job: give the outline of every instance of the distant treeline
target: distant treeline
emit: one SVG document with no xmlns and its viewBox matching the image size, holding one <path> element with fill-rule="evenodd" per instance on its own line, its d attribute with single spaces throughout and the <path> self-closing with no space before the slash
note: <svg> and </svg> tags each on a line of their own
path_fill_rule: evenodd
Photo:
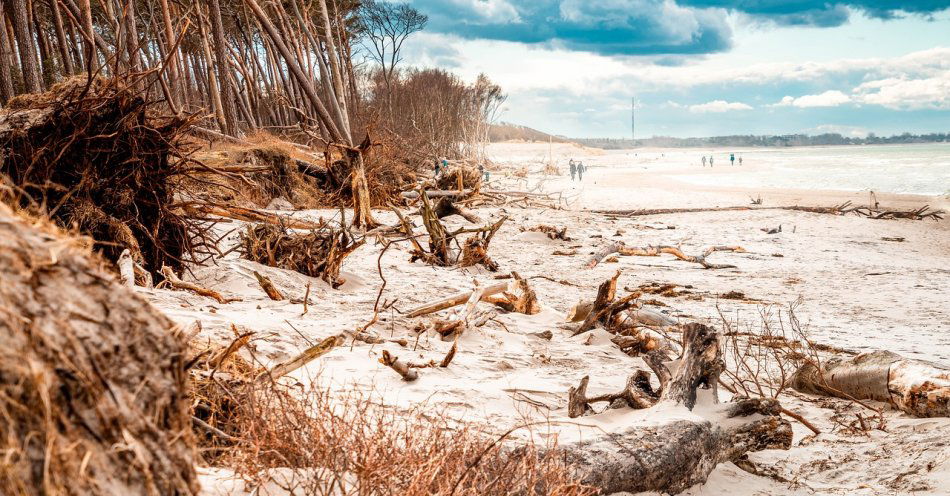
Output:
<svg viewBox="0 0 950 496">
<path fill-rule="evenodd" d="M 622 149 L 636 147 L 780 147 L 803 146 L 848 145 L 925 143 L 950 142 L 950 133 L 911 134 L 905 133 L 888 137 L 880 137 L 872 133 L 864 138 L 846 137 L 835 132 L 817 135 L 796 134 L 792 135 L 739 135 L 697 138 L 655 137 L 637 140 L 601 138 L 573 140 L 578 143 L 588 146 L 606 149 Z"/>
</svg>

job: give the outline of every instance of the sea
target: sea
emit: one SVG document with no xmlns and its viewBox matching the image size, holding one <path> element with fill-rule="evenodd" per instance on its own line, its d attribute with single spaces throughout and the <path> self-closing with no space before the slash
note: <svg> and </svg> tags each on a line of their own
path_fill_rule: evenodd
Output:
<svg viewBox="0 0 950 496">
<path fill-rule="evenodd" d="M 702 186 L 863 191 L 940 196 L 950 195 L 950 143 L 834 146 L 812 147 L 710 149 L 694 148 L 622 150 L 610 151 L 592 160 L 592 165 L 634 168 L 676 173 L 676 180 Z M 713 170 L 709 169 L 708 158 L 713 157 Z M 736 156 L 735 166 L 730 161 L 730 154 Z M 707 157 L 707 165 L 703 169 L 702 156 Z"/>
</svg>

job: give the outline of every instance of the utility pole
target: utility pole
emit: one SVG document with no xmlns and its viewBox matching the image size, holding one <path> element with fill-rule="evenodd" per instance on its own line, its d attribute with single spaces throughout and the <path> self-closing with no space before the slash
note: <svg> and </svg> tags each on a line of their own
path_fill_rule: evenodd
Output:
<svg viewBox="0 0 950 496">
<path fill-rule="evenodd" d="M 635 97 L 631 97 L 631 138 L 633 143 L 635 143 Z"/>
</svg>

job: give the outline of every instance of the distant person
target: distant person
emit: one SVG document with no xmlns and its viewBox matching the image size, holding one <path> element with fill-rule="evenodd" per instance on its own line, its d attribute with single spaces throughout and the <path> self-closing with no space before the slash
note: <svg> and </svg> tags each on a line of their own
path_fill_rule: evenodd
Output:
<svg viewBox="0 0 950 496">
<path fill-rule="evenodd" d="M 440 175 L 441 161 L 438 157 L 434 161 L 434 176 L 437 177 Z"/>
<path fill-rule="evenodd" d="M 578 162 L 576 168 L 577 168 L 578 180 L 579 182 L 583 180 L 583 174 L 585 171 L 585 167 L 582 162 Z"/>
<path fill-rule="evenodd" d="M 572 158 L 569 162 L 569 166 L 570 170 L 571 180 L 574 181 L 577 170 L 577 168 L 575 163 Z"/>
<path fill-rule="evenodd" d="M 713 167 L 714 157 L 711 155 L 709 159 L 710 168 L 711 167 Z"/>
<path fill-rule="evenodd" d="M 489 181 L 489 173 L 487 169 L 485 167 L 483 163 L 480 163 L 478 167 L 481 174 L 483 175 L 484 181 L 487 184 Z"/>
<path fill-rule="evenodd" d="M 734 153 L 730 153 L 730 158 L 731 166 L 734 166 L 735 164 L 735 157 Z"/>
<path fill-rule="evenodd" d="M 738 159 L 739 165 L 742 166 L 742 163 L 743 159 L 741 155 L 740 156 Z"/>
<path fill-rule="evenodd" d="M 702 166 L 705 167 L 707 162 L 705 155 L 703 155 L 702 158 Z"/>
</svg>

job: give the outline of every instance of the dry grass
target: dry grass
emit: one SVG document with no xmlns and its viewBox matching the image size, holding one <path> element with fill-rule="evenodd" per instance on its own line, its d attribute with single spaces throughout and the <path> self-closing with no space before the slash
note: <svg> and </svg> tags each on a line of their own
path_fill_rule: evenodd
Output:
<svg viewBox="0 0 950 496">
<path fill-rule="evenodd" d="M 185 342 L 166 317 L 118 283 L 103 270 L 103 261 L 90 253 L 87 240 L 77 240 L 60 232 L 48 219 L 14 214 L 0 203 L 0 415 L 0 493 L 6 496 L 100 494 L 195 494 L 198 489 L 193 468 L 194 446 L 186 401 Z"/>
<path fill-rule="evenodd" d="M 572 471 L 550 447 L 529 443 L 514 447 L 499 442 L 499 436 L 482 434 L 474 426 L 454 423 L 441 413 L 422 405 L 410 411 L 397 411 L 380 405 L 368 397 L 354 394 L 341 398 L 317 387 L 291 386 L 265 381 L 238 380 L 252 376 L 247 362 L 235 355 L 219 365 L 216 379 L 209 380 L 209 366 L 196 373 L 195 414 L 223 433 L 216 435 L 205 429 L 199 441 L 210 464 L 235 470 L 252 488 L 266 483 L 279 485 L 294 494 L 317 495 L 342 494 L 377 495 L 387 494 L 412 495 L 580 495 L 597 494 L 595 489 L 581 485 L 572 475 Z"/>
</svg>

